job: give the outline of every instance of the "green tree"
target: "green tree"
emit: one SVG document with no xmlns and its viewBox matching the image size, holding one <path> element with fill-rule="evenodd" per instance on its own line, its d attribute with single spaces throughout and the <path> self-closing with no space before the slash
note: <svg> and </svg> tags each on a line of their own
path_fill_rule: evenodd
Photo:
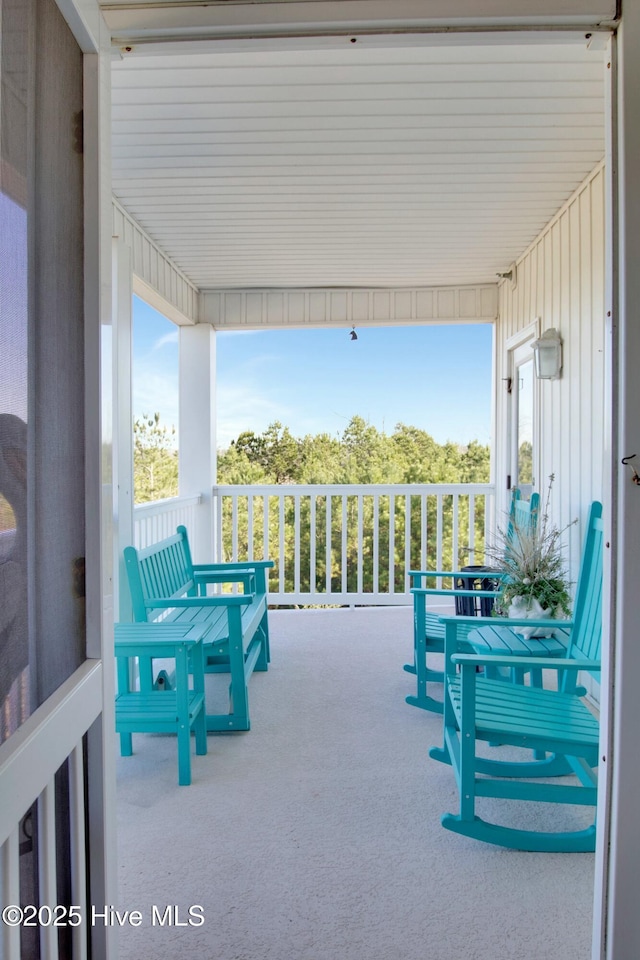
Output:
<svg viewBox="0 0 640 960">
<path fill-rule="evenodd" d="M 176 448 L 176 432 L 175 427 L 168 428 L 160 423 L 160 414 L 156 412 L 152 415 L 145 414 L 134 420 L 134 502 L 139 503 L 152 501 L 178 495 L 178 452 Z"/>
</svg>

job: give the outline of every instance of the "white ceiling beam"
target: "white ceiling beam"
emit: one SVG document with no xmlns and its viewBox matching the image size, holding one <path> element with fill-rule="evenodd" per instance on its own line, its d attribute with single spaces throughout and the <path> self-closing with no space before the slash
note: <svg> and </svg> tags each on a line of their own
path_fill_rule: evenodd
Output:
<svg viewBox="0 0 640 960">
<path fill-rule="evenodd" d="M 535 5 L 528 0 L 422 0 L 317 0 L 313 2 L 219 2 L 205 0 L 111 0 L 101 5 L 107 23 L 118 42 L 205 36 L 220 39 L 310 37 L 353 34 L 349 39 L 357 42 L 367 34 L 379 32 L 412 32 L 463 29 L 481 29 L 543 27 L 598 27 L 616 22 L 617 0 L 536 0 Z"/>
</svg>

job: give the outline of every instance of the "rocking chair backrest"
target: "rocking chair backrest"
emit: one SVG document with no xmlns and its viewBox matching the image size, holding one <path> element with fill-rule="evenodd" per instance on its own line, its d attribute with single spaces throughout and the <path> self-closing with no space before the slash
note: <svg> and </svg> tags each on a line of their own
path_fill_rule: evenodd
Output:
<svg viewBox="0 0 640 960">
<path fill-rule="evenodd" d="M 602 587 L 603 537 L 602 504 L 595 500 L 591 505 L 584 541 L 581 563 L 574 603 L 574 624 L 567 656 L 592 660 L 598 660 L 600 656 L 602 625 Z"/>
<path fill-rule="evenodd" d="M 538 493 L 533 492 L 528 501 L 522 499 L 519 489 L 513 489 L 506 540 L 509 545 L 519 533 L 532 534 L 536 531 L 539 515 L 539 506 L 540 498 Z"/>
</svg>

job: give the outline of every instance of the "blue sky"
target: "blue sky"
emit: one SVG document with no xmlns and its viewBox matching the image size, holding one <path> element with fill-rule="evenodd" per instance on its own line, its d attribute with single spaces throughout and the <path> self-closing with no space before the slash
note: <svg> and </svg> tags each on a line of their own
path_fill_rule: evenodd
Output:
<svg viewBox="0 0 640 960">
<path fill-rule="evenodd" d="M 277 419 L 297 436 L 322 432 L 340 436 L 355 414 L 390 434 L 399 422 L 425 429 L 440 443 L 450 440 L 464 445 L 475 438 L 486 444 L 490 439 L 492 331 L 491 325 L 357 327 L 358 339 L 352 342 L 347 328 L 229 332 L 217 335 L 218 443 L 222 448 L 246 429 L 259 433 Z M 176 327 L 137 298 L 134 303 L 134 415 L 159 411 L 163 422 L 177 424 L 178 340 Z"/>
</svg>

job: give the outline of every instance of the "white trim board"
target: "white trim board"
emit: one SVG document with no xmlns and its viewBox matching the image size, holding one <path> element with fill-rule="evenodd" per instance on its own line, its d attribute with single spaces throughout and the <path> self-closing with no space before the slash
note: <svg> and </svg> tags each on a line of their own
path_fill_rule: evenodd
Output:
<svg viewBox="0 0 640 960">
<path fill-rule="evenodd" d="M 468 286 L 394 289 L 337 288 L 331 289 L 302 288 L 292 289 L 210 290 L 201 292 L 201 319 L 219 329 L 239 329 L 269 327 L 376 325 L 396 323 L 461 323 L 495 322 L 498 309 L 498 287 L 494 284 Z"/>
</svg>

